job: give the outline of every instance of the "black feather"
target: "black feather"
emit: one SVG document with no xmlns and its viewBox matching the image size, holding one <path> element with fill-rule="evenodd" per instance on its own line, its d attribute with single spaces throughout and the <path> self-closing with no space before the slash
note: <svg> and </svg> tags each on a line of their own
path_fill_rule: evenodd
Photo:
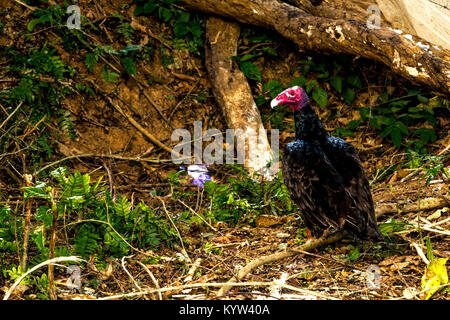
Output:
<svg viewBox="0 0 450 320">
<path fill-rule="evenodd" d="M 329 227 L 346 230 L 357 239 L 366 240 L 383 240 L 383 236 L 377 228 L 373 202 L 368 181 L 361 162 L 354 148 L 351 144 L 340 138 L 329 135 L 324 128 L 313 108 L 308 104 L 299 111 L 294 111 L 294 115 L 296 130 L 296 138 L 286 146 L 282 161 L 283 177 L 292 199 L 299 207 L 306 225 L 311 231 L 314 236 L 319 236 Z"/>
</svg>

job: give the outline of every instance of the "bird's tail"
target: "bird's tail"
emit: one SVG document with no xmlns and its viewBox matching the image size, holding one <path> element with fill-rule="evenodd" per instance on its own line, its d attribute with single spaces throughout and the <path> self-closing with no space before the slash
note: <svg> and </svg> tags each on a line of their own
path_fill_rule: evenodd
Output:
<svg viewBox="0 0 450 320">
<path fill-rule="evenodd" d="M 375 242 L 380 241 L 384 241 L 384 237 L 380 231 L 376 223 L 369 223 L 367 226 L 367 236 L 368 240 L 375 241 Z"/>
</svg>

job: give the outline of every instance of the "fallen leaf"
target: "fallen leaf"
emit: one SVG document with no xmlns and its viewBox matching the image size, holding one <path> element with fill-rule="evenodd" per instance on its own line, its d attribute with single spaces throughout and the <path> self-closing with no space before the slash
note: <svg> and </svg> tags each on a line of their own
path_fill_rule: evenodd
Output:
<svg viewBox="0 0 450 320">
<path fill-rule="evenodd" d="M 260 215 L 255 219 L 255 223 L 257 227 L 269 227 L 283 223 L 283 220 L 280 218 L 274 216 L 266 215 Z"/>
<path fill-rule="evenodd" d="M 431 298 L 440 288 L 441 290 L 440 286 L 448 283 L 448 277 L 447 270 L 445 265 L 448 259 L 449 258 L 437 258 L 429 263 L 426 268 L 423 276 L 421 281 L 422 289 L 426 290 L 421 296 L 421 300 L 427 300 Z"/>
<path fill-rule="evenodd" d="M 442 213 L 445 213 L 450 210 L 448 209 L 450 208 L 446 207 L 435 211 L 434 213 L 427 217 L 427 220 L 433 220 L 438 218 L 441 217 Z"/>
</svg>

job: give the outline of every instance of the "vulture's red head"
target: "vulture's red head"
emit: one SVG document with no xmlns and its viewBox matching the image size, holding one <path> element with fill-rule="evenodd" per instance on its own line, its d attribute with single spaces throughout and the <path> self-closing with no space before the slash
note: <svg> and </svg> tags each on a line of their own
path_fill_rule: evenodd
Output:
<svg viewBox="0 0 450 320">
<path fill-rule="evenodd" d="M 299 111 L 310 102 L 306 93 L 302 88 L 298 86 L 293 87 L 285 90 L 279 94 L 271 102 L 271 106 L 272 108 L 281 104 L 286 104 L 290 107 L 295 111 Z"/>
</svg>

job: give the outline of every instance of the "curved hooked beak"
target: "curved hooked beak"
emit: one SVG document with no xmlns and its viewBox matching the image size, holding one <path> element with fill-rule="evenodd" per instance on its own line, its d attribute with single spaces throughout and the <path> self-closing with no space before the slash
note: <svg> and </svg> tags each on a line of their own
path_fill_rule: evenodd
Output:
<svg viewBox="0 0 450 320">
<path fill-rule="evenodd" d="M 283 103 L 283 100 L 279 99 L 278 100 L 278 96 L 272 100 L 270 106 L 271 104 L 271 108 L 273 108 L 277 106 L 282 103 Z"/>
</svg>

